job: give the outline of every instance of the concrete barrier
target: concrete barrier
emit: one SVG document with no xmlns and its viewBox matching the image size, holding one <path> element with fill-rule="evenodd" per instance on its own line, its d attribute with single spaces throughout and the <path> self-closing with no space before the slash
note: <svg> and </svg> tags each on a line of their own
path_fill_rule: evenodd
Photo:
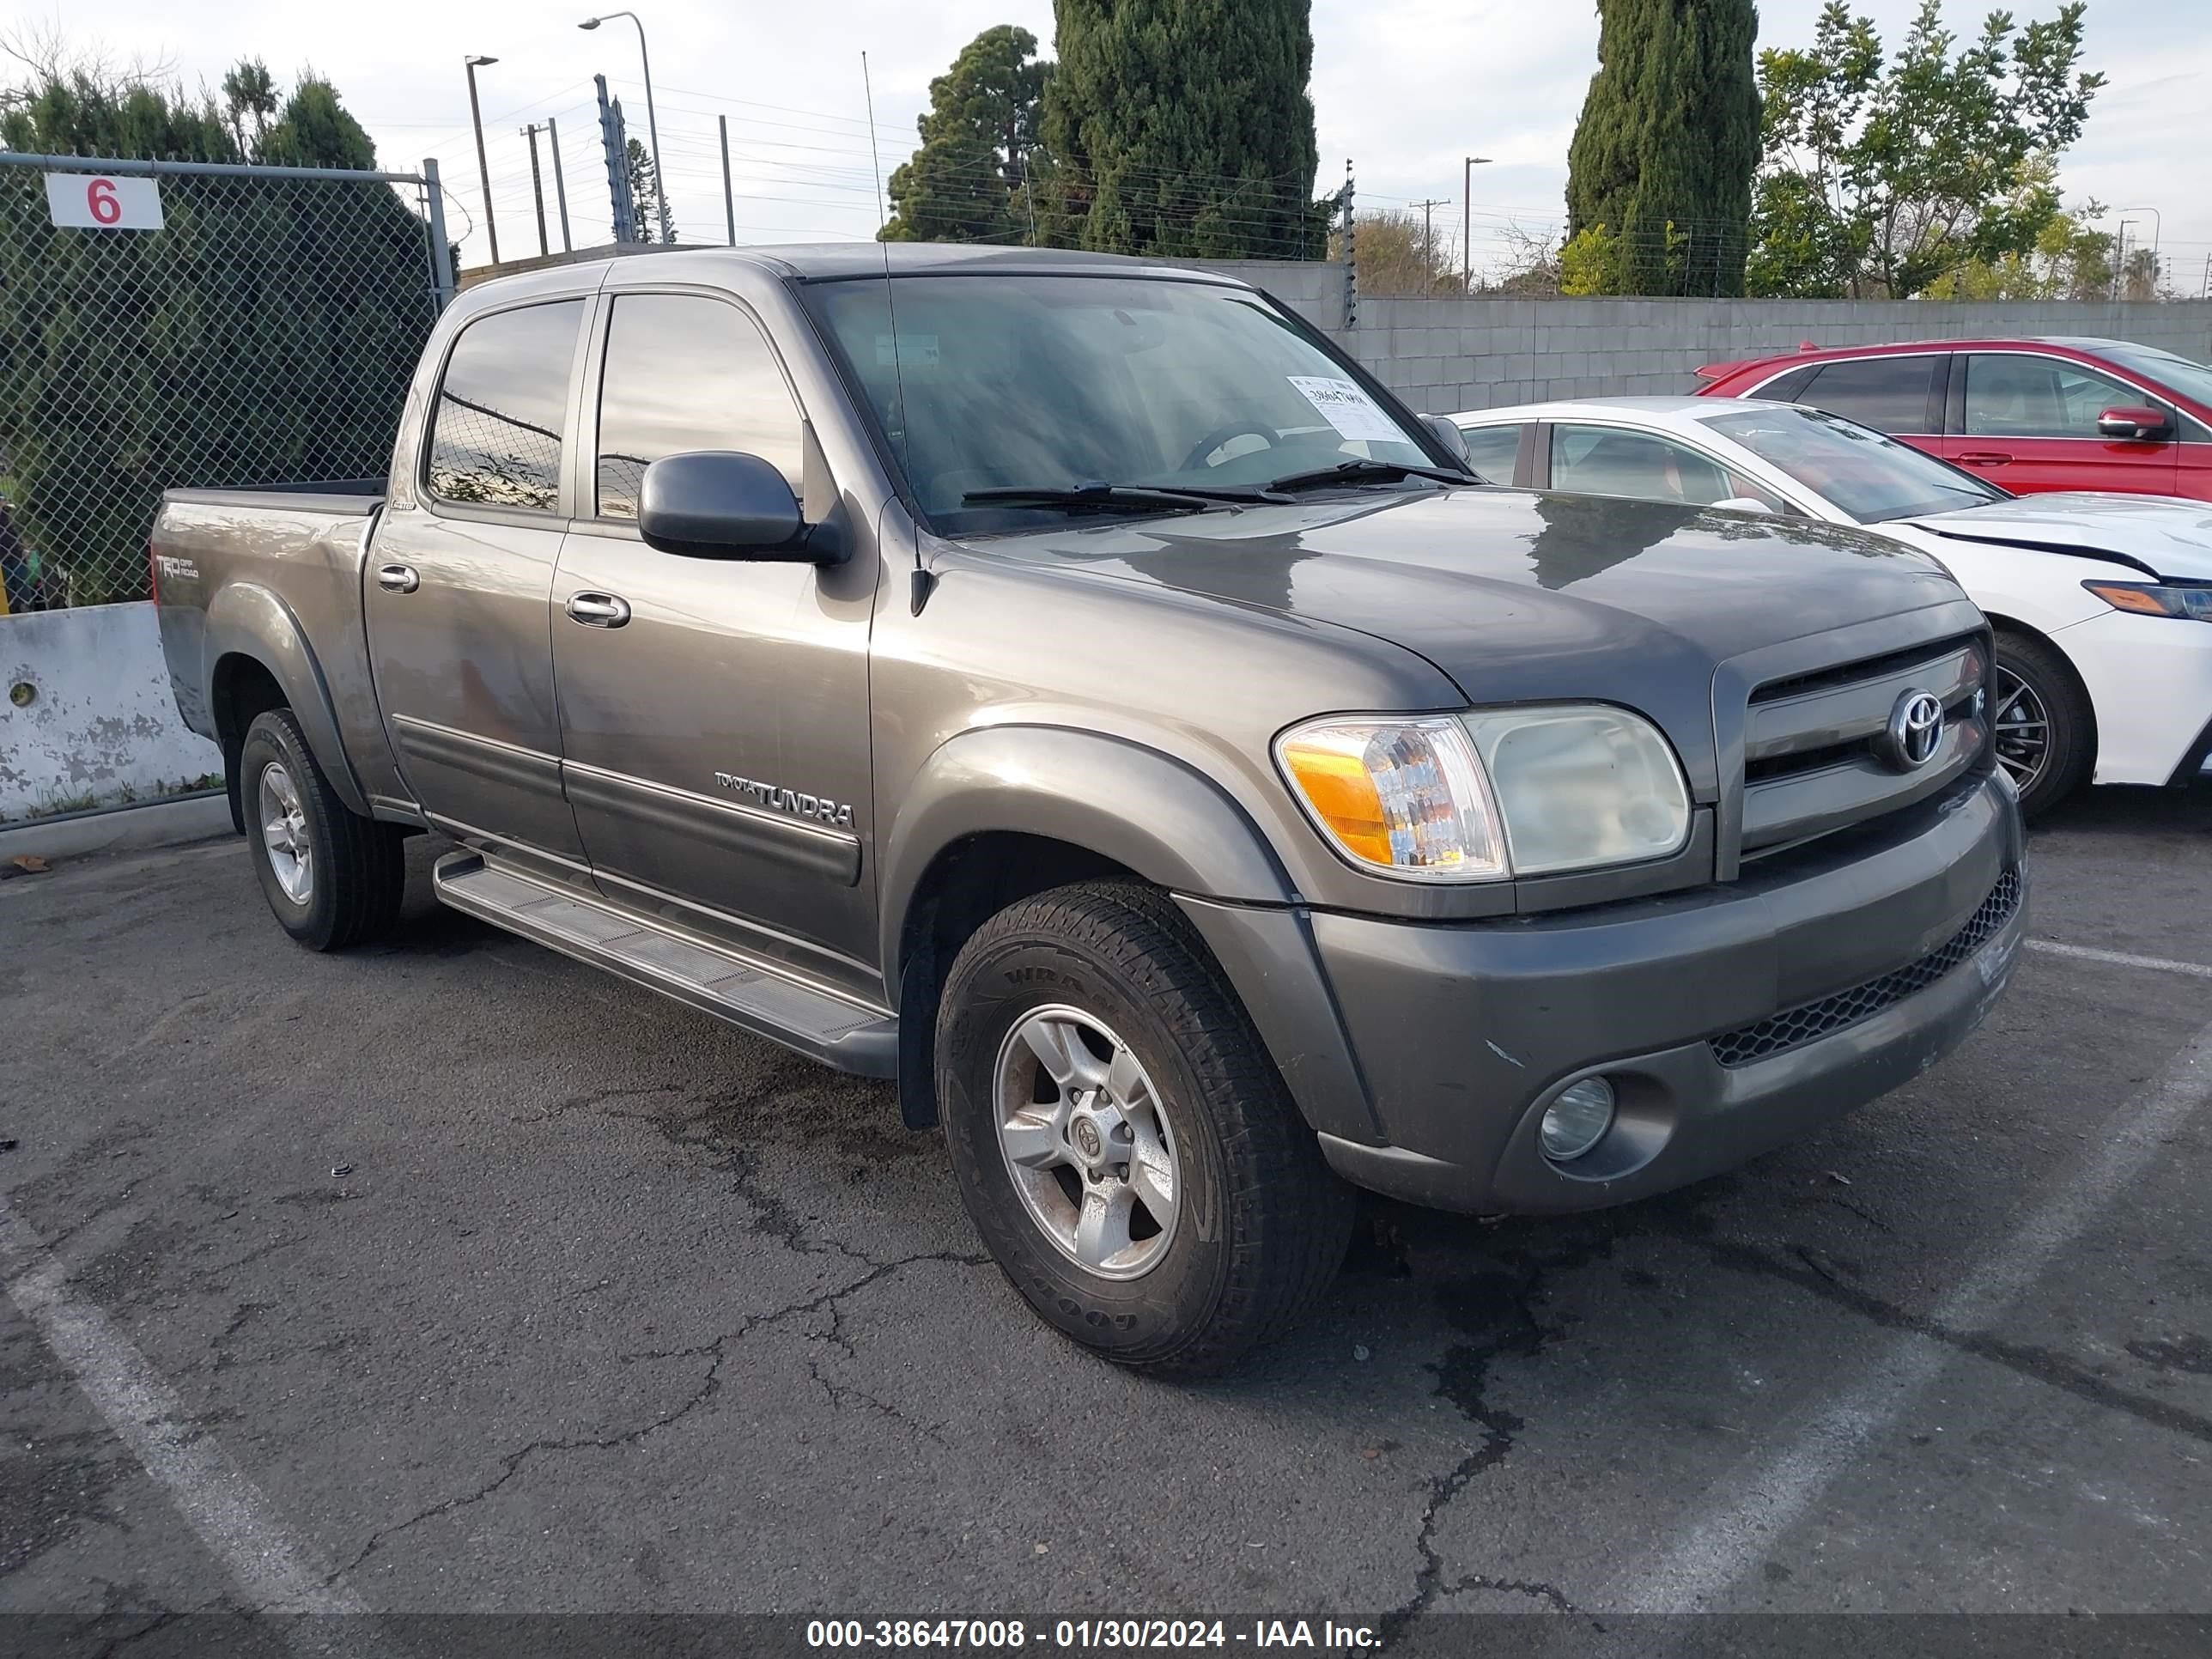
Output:
<svg viewBox="0 0 2212 1659">
<path fill-rule="evenodd" d="M 222 768 L 217 747 L 185 727 L 173 703 L 152 605 L 135 603 L 0 616 L 0 823 L 12 823 L 46 815 L 148 801 L 200 787 Z"/>
</svg>

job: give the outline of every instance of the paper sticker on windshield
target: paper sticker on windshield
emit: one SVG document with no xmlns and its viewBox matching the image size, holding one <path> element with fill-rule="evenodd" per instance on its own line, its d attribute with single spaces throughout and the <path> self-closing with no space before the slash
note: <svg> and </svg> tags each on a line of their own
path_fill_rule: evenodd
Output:
<svg viewBox="0 0 2212 1659">
<path fill-rule="evenodd" d="M 1288 376 L 1289 382 L 1310 403 L 1345 439 L 1406 441 L 1405 434 L 1355 382 L 1332 377 Z"/>
<path fill-rule="evenodd" d="M 876 361 L 879 366 L 935 366 L 940 363 L 939 337 L 933 334 L 905 334 L 896 337 L 885 333 L 876 336 Z"/>
</svg>

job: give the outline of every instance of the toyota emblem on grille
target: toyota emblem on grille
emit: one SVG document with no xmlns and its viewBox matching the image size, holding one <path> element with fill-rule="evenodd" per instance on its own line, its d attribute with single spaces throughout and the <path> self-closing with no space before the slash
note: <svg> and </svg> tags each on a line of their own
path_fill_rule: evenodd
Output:
<svg viewBox="0 0 2212 1659">
<path fill-rule="evenodd" d="M 1945 713 L 1940 699 L 1924 690 L 1912 689 L 1902 693 L 1893 708 L 1884 733 L 1886 758 L 1899 771 L 1911 771 L 1924 766 L 1933 759 L 1940 745 L 1945 723 Z"/>
</svg>

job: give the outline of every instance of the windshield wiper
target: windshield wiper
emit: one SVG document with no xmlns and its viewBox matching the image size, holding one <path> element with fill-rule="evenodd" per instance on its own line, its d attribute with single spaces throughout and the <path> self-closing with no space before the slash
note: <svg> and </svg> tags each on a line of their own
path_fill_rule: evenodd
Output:
<svg viewBox="0 0 2212 1659">
<path fill-rule="evenodd" d="M 1481 482 L 1474 473 L 1458 473 L 1438 468 L 1356 458 L 1327 468 L 1298 472 L 1272 479 L 1263 488 L 1270 491 L 1284 491 L 1330 485 L 1417 477 L 1449 484 L 1469 484 Z"/>
<path fill-rule="evenodd" d="M 1157 487 L 1094 482 L 1067 487 L 1038 486 L 1006 486 L 966 491 L 962 500 L 967 505 L 1059 507 L 1095 510 L 1126 507 L 1201 510 L 1225 504 L 1259 504 L 1285 499 L 1267 487 Z"/>
</svg>

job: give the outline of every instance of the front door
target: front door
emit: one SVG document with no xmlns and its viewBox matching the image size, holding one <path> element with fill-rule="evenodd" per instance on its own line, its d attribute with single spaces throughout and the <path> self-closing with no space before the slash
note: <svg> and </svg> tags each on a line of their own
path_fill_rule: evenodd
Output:
<svg viewBox="0 0 2212 1659">
<path fill-rule="evenodd" d="M 2176 491 L 2179 444 L 2172 440 L 2111 440 L 2100 435 L 2096 419 L 2104 410 L 2117 406 L 2142 406 L 2156 401 L 2133 386 L 2069 360 L 2022 352 L 1972 352 L 1957 358 L 1953 374 L 1964 375 L 1964 392 L 1953 398 L 1957 417 L 1941 449 L 1943 457 L 2016 494 L 2081 489 L 2169 495 Z"/>
<path fill-rule="evenodd" d="M 707 448 L 752 453 L 779 466 L 817 520 L 836 496 L 785 374 L 757 323 L 734 302 L 708 294 L 644 291 L 611 296 L 594 350 L 603 364 L 588 490 L 560 557 L 551 622 L 568 793 L 594 874 L 607 895 L 848 991 L 877 991 L 867 647 L 877 564 L 866 556 L 837 567 L 690 557 L 654 551 L 636 533 L 638 497 L 646 466 L 664 455 Z"/>
<path fill-rule="evenodd" d="M 396 487 L 372 539 L 365 605 L 377 690 L 401 773 L 417 803 L 435 825 L 459 837 L 520 855 L 543 854 L 581 873 L 582 844 L 562 791 L 548 610 L 565 523 L 562 492 L 574 367 L 588 304 L 570 298 L 484 314 L 461 330 L 445 363 L 423 441 L 423 465 Z"/>
</svg>

